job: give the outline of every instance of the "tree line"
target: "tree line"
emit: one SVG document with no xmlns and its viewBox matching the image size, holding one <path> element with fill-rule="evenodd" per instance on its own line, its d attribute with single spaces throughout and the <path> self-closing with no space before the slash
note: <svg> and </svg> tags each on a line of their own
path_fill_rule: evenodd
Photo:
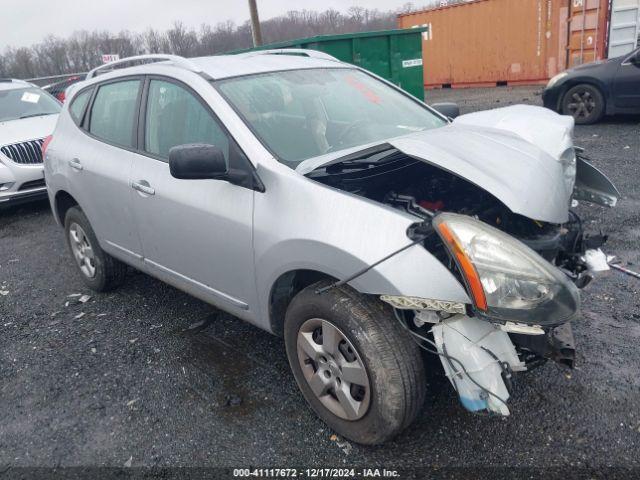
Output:
<svg viewBox="0 0 640 480">
<path fill-rule="evenodd" d="M 212 55 L 252 47 L 251 27 L 249 21 L 237 26 L 233 21 L 220 22 L 215 25 L 202 24 L 199 29 L 189 28 L 177 20 L 166 32 L 151 28 L 142 33 L 123 31 L 116 33 L 105 31 L 76 31 L 66 39 L 49 35 L 42 41 L 30 47 L 7 47 L 0 57 L 0 77 L 27 78 L 85 72 L 101 64 L 101 54 L 118 54 L 121 58 L 148 53 L 167 53 L 190 57 Z M 269 43 L 324 34 L 335 34 L 397 28 L 397 13 L 415 10 L 414 4 L 407 3 L 400 10 L 383 12 L 373 9 L 353 7 L 344 13 L 331 9 L 320 12 L 304 10 L 295 11 L 261 22 L 264 43 Z"/>
</svg>

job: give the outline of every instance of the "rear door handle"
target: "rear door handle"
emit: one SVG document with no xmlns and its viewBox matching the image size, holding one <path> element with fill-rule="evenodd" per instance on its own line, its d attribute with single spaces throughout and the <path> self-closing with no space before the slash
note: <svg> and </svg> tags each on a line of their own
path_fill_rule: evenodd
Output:
<svg viewBox="0 0 640 480">
<path fill-rule="evenodd" d="M 139 182 L 134 182 L 132 183 L 132 187 L 133 189 L 138 191 L 147 195 L 154 195 L 155 193 L 155 189 L 150 186 L 148 182 L 144 180 L 140 180 Z"/>
<path fill-rule="evenodd" d="M 81 163 L 78 158 L 74 158 L 68 162 L 69 166 L 74 169 L 80 171 L 84 168 L 83 167 Z"/>
</svg>

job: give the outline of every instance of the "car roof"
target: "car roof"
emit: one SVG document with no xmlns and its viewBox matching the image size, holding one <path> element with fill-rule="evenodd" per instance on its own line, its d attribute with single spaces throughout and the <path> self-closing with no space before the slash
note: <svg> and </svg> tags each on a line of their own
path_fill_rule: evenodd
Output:
<svg viewBox="0 0 640 480">
<path fill-rule="evenodd" d="M 202 71 L 214 79 L 221 79 L 239 76 L 280 71 L 317 68 L 353 68 L 353 66 L 332 59 L 310 57 L 294 54 L 264 54 L 246 53 L 248 54 L 227 55 L 193 58 L 188 60 L 202 69 Z"/>
<path fill-rule="evenodd" d="M 22 80 L 16 79 L 0 79 L 0 91 L 3 91 L 23 88 L 34 87 L 34 85 L 28 82 Z"/>
<path fill-rule="evenodd" d="M 88 73 L 86 81 L 93 81 L 97 79 L 111 79 L 123 76 L 148 73 L 150 68 L 160 67 L 179 68 L 205 75 L 211 79 L 217 80 L 240 76 L 281 71 L 320 68 L 356 68 L 352 65 L 347 64 L 321 52 L 291 50 L 287 52 L 279 51 L 251 52 L 233 55 L 225 55 L 190 58 L 184 58 L 172 55 L 156 54 L 125 58 L 119 61 L 101 66 Z M 132 66 L 124 66 L 128 62 L 141 62 L 148 62 Z"/>
</svg>

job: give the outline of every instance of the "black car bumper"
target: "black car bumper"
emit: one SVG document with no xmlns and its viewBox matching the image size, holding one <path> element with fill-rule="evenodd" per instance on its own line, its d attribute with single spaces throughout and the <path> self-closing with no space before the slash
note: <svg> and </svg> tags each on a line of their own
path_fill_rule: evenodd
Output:
<svg viewBox="0 0 640 480">
<path fill-rule="evenodd" d="M 33 201 L 43 200 L 47 198 L 47 191 L 45 187 L 41 189 L 16 193 L 10 196 L 0 197 L 0 208 L 9 208 L 21 204 Z"/>
</svg>

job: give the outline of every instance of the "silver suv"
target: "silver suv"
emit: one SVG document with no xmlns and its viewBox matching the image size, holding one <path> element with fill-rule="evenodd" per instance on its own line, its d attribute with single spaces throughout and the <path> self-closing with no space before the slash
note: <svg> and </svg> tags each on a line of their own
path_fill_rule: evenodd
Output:
<svg viewBox="0 0 640 480">
<path fill-rule="evenodd" d="M 0 79 L 0 207 L 40 198 L 46 198 L 46 188 L 44 180 L 41 149 L 46 137 L 53 132 L 61 107 L 60 103 L 49 94 L 30 83 L 21 80 L 9 79 Z"/>
<path fill-rule="evenodd" d="M 113 288 L 123 282 L 128 264 L 283 338 L 293 375 L 310 406 L 330 426 L 348 439 L 367 444 L 381 443 L 406 428 L 420 412 L 427 388 L 421 349 L 439 356 L 448 377 L 468 410 L 507 415 L 511 376 L 549 359 L 572 366 L 574 349 L 569 321 L 579 318 L 579 288 L 587 284 L 602 258 L 602 237 L 584 235 L 580 219 L 568 207 L 581 199 L 613 207 L 619 197 L 615 188 L 572 144 L 573 119 L 538 107 L 518 106 L 461 116 L 454 121 L 455 109 L 451 104 L 437 106 L 446 116 L 372 74 L 319 52 L 290 50 L 190 59 L 162 55 L 135 57 L 101 67 L 72 89 L 44 158 L 50 202 L 85 284 L 100 292 Z"/>
</svg>

